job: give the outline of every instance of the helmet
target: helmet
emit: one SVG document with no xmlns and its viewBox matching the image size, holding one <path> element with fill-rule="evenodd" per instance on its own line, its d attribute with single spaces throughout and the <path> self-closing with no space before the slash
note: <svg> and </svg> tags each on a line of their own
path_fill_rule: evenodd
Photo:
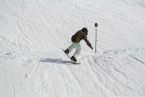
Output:
<svg viewBox="0 0 145 97">
<path fill-rule="evenodd" d="M 83 27 L 82 30 L 84 32 L 87 34 L 88 34 L 88 31 L 86 27 Z"/>
</svg>

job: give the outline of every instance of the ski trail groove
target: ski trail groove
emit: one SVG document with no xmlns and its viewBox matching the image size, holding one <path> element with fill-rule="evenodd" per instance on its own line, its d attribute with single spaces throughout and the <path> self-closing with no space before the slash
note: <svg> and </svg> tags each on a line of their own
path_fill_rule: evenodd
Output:
<svg viewBox="0 0 145 97">
<path fill-rule="evenodd" d="M 103 91 L 104 90 L 109 93 L 111 91 L 106 87 L 105 83 L 104 85 L 101 81 L 100 82 L 96 76 L 99 76 L 101 80 L 101 78 L 99 74 L 96 75 L 97 72 L 94 71 L 93 66 L 93 65 L 97 65 L 94 63 L 93 64 L 93 59 L 89 58 L 86 59 L 86 64 L 87 62 L 91 70 L 89 71 L 91 71 L 91 75 L 92 75 L 95 81 L 95 87 L 97 83 L 98 85 L 98 82 L 101 86 L 102 88 L 99 89 L 101 89 L 101 92 L 103 87 Z"/>
<path fill-rule="evenodd" d="M 130 54 L 128 55 L 131 57 L 145 66 L 145 62 L 144 62 L 136 57 Z"/>
</svg>

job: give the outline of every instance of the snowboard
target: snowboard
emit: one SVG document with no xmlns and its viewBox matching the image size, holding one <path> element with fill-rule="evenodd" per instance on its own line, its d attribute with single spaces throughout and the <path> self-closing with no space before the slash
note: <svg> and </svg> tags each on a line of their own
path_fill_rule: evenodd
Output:
<svg viewBox="0 0 145 97">
<path fill-rule="evenodd" d="M 76 62 L 72 60 L 71 61 L 71 57 L 67 54 L 66 54 L 64 49 L 62 49 L 64 54 L 70 59 L 70 64 L 71 63 L 76 64 L 82 64 L 80 63 L 76 61 Z"/>
</svg>

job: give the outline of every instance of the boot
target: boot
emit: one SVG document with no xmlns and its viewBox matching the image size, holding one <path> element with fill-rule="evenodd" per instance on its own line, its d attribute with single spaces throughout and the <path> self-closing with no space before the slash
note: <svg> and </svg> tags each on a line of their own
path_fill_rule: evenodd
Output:
<svg viewBox="0 0 145 97">
<path fill-rule="evenodd" d="M 72 61 L 77 62 L 76 58 L 73 56 L 71 58 Z"/>
<path fill-rule="evenodd" d="M 67 54 L 69 54 L 69 50 L 67 48 L 64 52 Z"/>
</svg>

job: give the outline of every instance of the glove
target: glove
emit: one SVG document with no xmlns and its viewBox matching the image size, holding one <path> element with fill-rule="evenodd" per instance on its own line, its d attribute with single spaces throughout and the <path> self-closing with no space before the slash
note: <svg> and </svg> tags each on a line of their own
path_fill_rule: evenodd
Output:
<svg viewBox="0 0 145 97">
<path fill-rule="evenodd" d="M 90 46 L 91 49 L 94 49 L 92 48 L 94 47 Z"/>
</svg>

